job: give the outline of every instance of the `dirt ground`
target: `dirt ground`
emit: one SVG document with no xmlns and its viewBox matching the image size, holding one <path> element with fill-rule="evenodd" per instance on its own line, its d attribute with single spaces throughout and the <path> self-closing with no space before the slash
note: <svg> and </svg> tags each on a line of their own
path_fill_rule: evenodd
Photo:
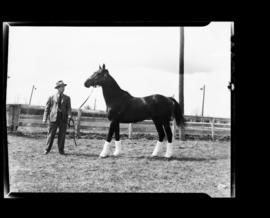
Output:
<svg viewBox="0 0 270 218">
<path fill-rule="evenodd" d="M 118 157 L 111 156 L 107 158 L 103 159 L 98 158 L 99 153 L 101 152 L 104 140 L 100 139 L 77 139 L 78 147 L 75 147 L 72 139 L 67 137 L 65 147 L 66 156 L 59 155 L 57 147 L 57 138 L 49 155 L 43 155 L 46 139 L 45 137 L 37 138 L 8 135 L 8 150 L 10 185 L 11 192 L 129 192 L 196 193 L 196 192 L 205 193 L 212 197 L 231 197 L 231 189 L 230 180 L 231 176 L 230 161 L 230 141 L 186 141 L 179 143 L 179 141 L 174 141 L 174 146 L 175 152 L 174 157 L 168 160 L 163 157 L 165 153 L 165 143 L 163 149 L 159 158 L 149 158 L 152 152 L 157 140 L 149 140 L 144 138 L 131 140 L 127 139 L 122 139 L 123 149 L 123 154 Z M 113 152 L 114 146 L 112 146 L 111 154 Z"/>
</svg>

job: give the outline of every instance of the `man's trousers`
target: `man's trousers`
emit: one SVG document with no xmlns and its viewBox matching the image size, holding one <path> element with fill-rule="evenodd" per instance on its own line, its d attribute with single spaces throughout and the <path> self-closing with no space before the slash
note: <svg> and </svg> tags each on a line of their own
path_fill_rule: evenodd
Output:
<svg viewBox="0 0 270 218">
<path fill-rule="evenodd" d="M 61 113 L 59 111 L 58 113 L 56 122 L 51 122 L 49 123 L 49 127 L 47 139 L 47 143 L 46 141 L 47 146 L 46 151 L 50 151 L 53 144 L 53 143 L 57 129 L 58 128 L 59 128 L 58 137 L 58 148 L 59 152 L 64 152 L 64 148 L 65 140 L 67 125 L 67 119 L 65 119 L 63 118 Z"/>
</svg>

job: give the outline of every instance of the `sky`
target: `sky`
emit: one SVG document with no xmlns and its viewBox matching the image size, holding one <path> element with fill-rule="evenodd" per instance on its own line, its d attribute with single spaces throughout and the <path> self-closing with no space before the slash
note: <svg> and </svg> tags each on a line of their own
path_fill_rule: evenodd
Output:
<svg viewBox="0 0 270 218">
<path fill-rule="evenodd" d="M 56 93 L 55 85 L 58 80 L 62 80 L 67 84 L 65 93 L 71 97 L 71 107 L 77 109 L 90 94 L 90 89 L 86 88 L 82 83 L 98 69 L 99 65 L 105 64 L 111 75 L 121 87 L 135 97 L 141 97 L 153 94 L 161 94 L 167 96 L 174 96 L 178 101 L 180 28 L 176 27 L 21 27 L 12 26 L 9 31 L 8 64 L 7 96 L 7 103 L 29 104 L 33 84 L 36 88 L 33 93 L 31 104 L 45 106 L 48 97 Z M 202 99 L 203 93 L 200 89 L 205 85 L 205 94 L 204 115 L 209 116 L 230 118 L 230 93 L 227 87 L 230 80 L 230 46 L 231 22 L 212 22 L 204 27 L 185 27 L 184 58 L 184 110 L 186 115 L 201 115 L 202 109 Z M 106 110 L 101 87 L 96 87 L 86 104 L 93 108 L 95 100 L 97 110 Z"/>
</svg>

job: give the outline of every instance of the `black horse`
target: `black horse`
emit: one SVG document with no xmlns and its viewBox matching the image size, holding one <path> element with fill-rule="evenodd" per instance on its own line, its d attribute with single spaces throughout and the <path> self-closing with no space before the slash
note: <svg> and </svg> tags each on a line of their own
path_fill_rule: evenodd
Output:
<svg viewBox="0 0 270 218">
<path fill-rule="evenodd" d="M 171 97 L 167 97 L 157 94 L 144 97 L 134 97 L 126 91 L 121 89 L 117 83 L 109 73 L 104 64 L 92 75 L 92 76 L 85 81 L 84 85 L 88 88 L 91 86 L 95 87 L 100 86 L 102 87 L 104 99 L 108 108 L 108 118 L 111 122 L 107 138 L 102 151 L 99 157 L 107 157 L 109 150 L 109 144 L 112 140 L 113 134 L 115 134 L 116 148 L 114 155 L 117 156 L 120 152 L 121 148 L 119 130 L 120 123 L 134 123 L 148 119 L 152 119 L 158 132 L 159 139 L 152 155 L 152 156 L 156 156 L 159 151 L 166 133 L 168 142 L 165 157 L 172 157 L 172 132 L 170 126 L 170 122 L 172 118 L 175 118 L 177 125 L 183 127 L 185 123 L 182 111 L 177 101 Z"/>
</svg>

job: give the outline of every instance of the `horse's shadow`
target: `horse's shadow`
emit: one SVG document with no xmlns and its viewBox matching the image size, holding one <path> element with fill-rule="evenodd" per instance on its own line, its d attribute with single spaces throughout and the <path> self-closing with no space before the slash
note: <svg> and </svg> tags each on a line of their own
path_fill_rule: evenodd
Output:
<svg viewBox="0 0 270 218">
<path fill-rule="evenodd" d="M 66 156 L 71 156 L 86 157 L 93 157 L 97 158 L 100 156 L 96 154 L 85 153 L 71 152 L 70 153 L 66 153 Z"/>
<path fill-rule="evenodd" d="M 207 161 L 218 160 L 218 158 L 212 157 L 207 158 L 199 157 L 171 157 L 173 158 L 169 158 L 169 160 L 184 161 L 200 161 L 198 162 L 203 161 Z"/>
<path fill-rule="evenodd" d="M 138 160 L 143 159 L 151 161 L 190 161 L 199 161 L 197 162 L 204 161 L 215 161 L 224 158 L 210 157 L 174 157 L 168 158 L 161 156 L 154 157 L 148 156 L 123 156 L 121 155 L 117 157 L 113 156 L 109 156 L 103 159 L 106 159 L 111 158 L 116 159 L 127 158 L 134 159 Z M 71 153 L 66 153 L 66 156 L 72 156 L 93 158 L 100 159 L 98 154 L 83 153 L 73 152 Z"/>
<path fill-rule="evenodd" d="M 212 157 L 205 158 L 199 157 L 172 157 L 168 158 L 160 156 L 154 157 L 144 156 L 140 156 L 138 157 L 132 157 L 130 158 L 139 159 L 144 159 L 152 161 L 161 161 L 159 160 L 168 161 L 200 161 L 198 162 L 203 161 L 207 161 L 218 160 L 218 158 Z"/>
</svg>

